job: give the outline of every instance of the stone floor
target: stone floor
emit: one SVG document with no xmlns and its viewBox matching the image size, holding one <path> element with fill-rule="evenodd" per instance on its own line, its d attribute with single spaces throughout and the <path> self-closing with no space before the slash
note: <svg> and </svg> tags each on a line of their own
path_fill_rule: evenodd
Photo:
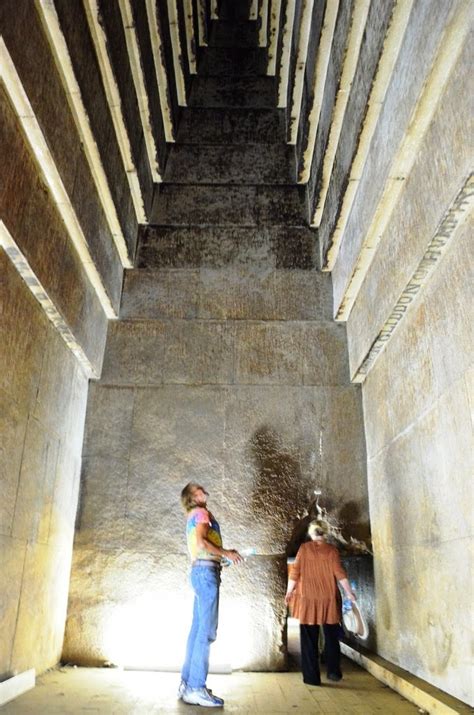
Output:
<svg viewBox="0 0 474 715">
<path fill-rule="evenodd" d="M 79 714 L 136 715 L 186 713 L 190 715 L 204 712 L 203 708 L 187 705 L 175 699 L 179 676 L 175 673 L 144 672 L 66 667 L 51 671 L 38 678 L 36 688 L 0 708 L 1 715 L 68 715 Z M 226 699 L 225 712 L 247 714 L 320 713 L 324 715 L 388 715 L 416 713 L 421 711 L 350 661 L 343 662 L 344 678 L 340 683 L 330 684 L 323 678 L 323 687 L 304 686 L 299 672 L 279 673 L 248 673 L 236 672 L 230 675 L 210 675 L 208 684 L 217 694 Z"/>
</svg>

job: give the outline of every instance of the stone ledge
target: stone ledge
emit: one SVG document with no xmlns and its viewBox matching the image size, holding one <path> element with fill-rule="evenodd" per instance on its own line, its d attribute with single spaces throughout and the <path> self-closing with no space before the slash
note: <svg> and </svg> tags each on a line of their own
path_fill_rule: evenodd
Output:
<svg viewBox="0 0 474 715">
<path fill-rule="evenodd" d="M 35 687 L 35 678 L 36 674 L 35 669 L 31 669 L 19 674 L 15 675 L 0 683 L 0 707 L 21 695 L 31 689 Z"/>
<path fill-rule="evenodd" d="M 361 647 L 357 650 L 345 643 L 341 643 L 341 652 L 366 670 L 372 675 L 424 711 L 441 715 L 454 715 L 472 712 L 471 708 L 465 703 L 451 696 L 425 681 L 417 677 L 377 655 Z"/>
</svg>

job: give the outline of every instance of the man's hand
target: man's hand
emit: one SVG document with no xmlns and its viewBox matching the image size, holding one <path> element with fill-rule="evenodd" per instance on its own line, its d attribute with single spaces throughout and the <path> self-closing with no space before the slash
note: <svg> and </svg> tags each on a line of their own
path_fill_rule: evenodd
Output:
<svg viewBox="0 0 474 715">
<path fill-rule="evenodd" d="M 226 558 L 230 560 L 233 564 L 238 564 L 243 562 L 244 560 L 243 558 L 237 550 L 233 549 L 224 549 L 222 555 Z"/>
</svg>

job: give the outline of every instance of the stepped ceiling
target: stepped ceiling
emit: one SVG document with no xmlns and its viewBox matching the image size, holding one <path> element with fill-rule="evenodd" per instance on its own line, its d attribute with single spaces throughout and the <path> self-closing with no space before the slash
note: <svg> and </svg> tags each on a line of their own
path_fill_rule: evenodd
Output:
<svg viewBox="0 0 474 715">
<path fill-rule="evenodd" d="M 414 165 L 418 151 L 462 51 L 472 12 L 469 1 L 418 3 L 413 0 L 239 0 L 84 0 L 72 6 L 69 0 L 35 0 L 34 6 L 75 125 L 76 141 L 84 150 L 103 213 L 123 268 L 136 265 L 136 227 L 161 222 L 157 198 L 170 182 L 183 181 L 196 185 L 194 196 L 207 200 L 202 187 L 214 171 L 221 172 L 222 184 L 253 183 L 259 168 L 251 146 L 257 137 L 272 146 L 273 159 L 263 180 L 281 192 L 283 185 L 299 186 L 306 203 L 305 222 L 318 240 L 320 268 L 333 273 L 335 320 L 347 321 L 379 243 Z M 2 5 L 5 30 L 0 41 L 1 79 L 6 93 L 107 317 L 117 317 L 117 306 L 103 282 L 65 188 L 58 159 L 51 150 L 46 124 L 54 124 L 54 117 L 41 117 L 38 108 L 38 86 L 29 86 L 25 45 L 15 48 L 14 25 L 29 22 L 24 2 L 16 17 L 11 0 Z M 233 112 L 223 113 L 221 133 L 227 129 L 235 145 L 229 148 L 224 160 L 216 161 L 213 145 L 213 125 L 205 114 L 222 100 L 222 78 L 226 76 L 226 104 Z M 277 146 L 269 108 L 278 107 L 284 132 Z M 228 26 L 228 42 L 211 43 L 215 23 Z M 183 131 L 194 149 L 178 146 Z M 111 185 L 119 171 L 125 178 L 119 188 Z M 121 216 L 126 202 L 128 214 L 128 234 Z M 250 43 L 243 28 L 253 26 Z M 205 88 L 202 73 L 208 74 Z M 200 113 L 188 112 L 200 106 Z"/>
</svg>

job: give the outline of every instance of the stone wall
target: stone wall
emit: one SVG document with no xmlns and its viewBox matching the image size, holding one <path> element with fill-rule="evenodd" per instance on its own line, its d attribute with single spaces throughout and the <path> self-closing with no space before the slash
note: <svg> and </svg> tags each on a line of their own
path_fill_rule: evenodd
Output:
<svg viewBox="0 0 474 715">
<path fill-rule="evenodd" d="M 472 311 L 472 201 L 473 191 L 467 147 L 470 104 L 464 86 L 472 49 L 454 33 L 456 50 L 452 50 L 450 69 L 443 60 L 444 77 L 439 98 L 431 103 L 432 117 L 418 145 L 417 154 L 358 293 L 347 323 L 351 374 L 363 382 L 363 398 L 368 457 L 368 479 L 375 576 L 376 649 L 380 655 L 464 701 L 473 702 L 470 668 L 470 635 L 466 624 L 472 617 L 472 418 L 472 343 L 470 326 Z M 336 299 L 343 276 L 351 272 L 354 243 L 346 237 L 334 275 Z M 354 211 L 356 216 L 368 207 L 370 188 L 362 189 Z M 421 54 L 434 51 L 428 42 L 411 45 Z M 375 142 L 372 166 L 382 169 Z M 398 90 L 408 102 L 411 94 L 399 84 Z M 449 33 L 440 46 L 441 50 L 449 44 Z"/>
<path fill-rule="evenodd" d="M 276 243 L 270 244 L 271 229 L 220 227 L 220 242 L 213 243 L 211 228 L 186 228 L 188 266 L 179 268 L 148 267 L 127 272 L 120 321 L 110 324 L 102 379 L 91 386 L 83 459 L 83 490 L 77 531 L 64 658 L 83 664 L 99 664 L 108 661 L 167 668 L 180 667 L 193 598 L 187 582 L 188 562 L 179 492 L 189 480 L 201 481 L 210 493 L 210 506 L 221 522 L 225 545 L 238 548 L 256 547 L 258 554 L 241 567 L 224 570 L 218 642 L 213 648 L 214 664 L 256 670 L 279 670 L 285 666 L 285 630 L 286 546 L 297 519 L 304 514 L 316 486 L 321 486 L 326 501 L 345 519 L 349 533 L 367 536 L 368 526 L 364 441 L 359 387 L 349 385 L 344 328 L 331 322 L 330 279 L 310 269 L 277 268 Z M 141 260 L 158 261 L 160 253 L 145 251 Z"/>
</svg>

